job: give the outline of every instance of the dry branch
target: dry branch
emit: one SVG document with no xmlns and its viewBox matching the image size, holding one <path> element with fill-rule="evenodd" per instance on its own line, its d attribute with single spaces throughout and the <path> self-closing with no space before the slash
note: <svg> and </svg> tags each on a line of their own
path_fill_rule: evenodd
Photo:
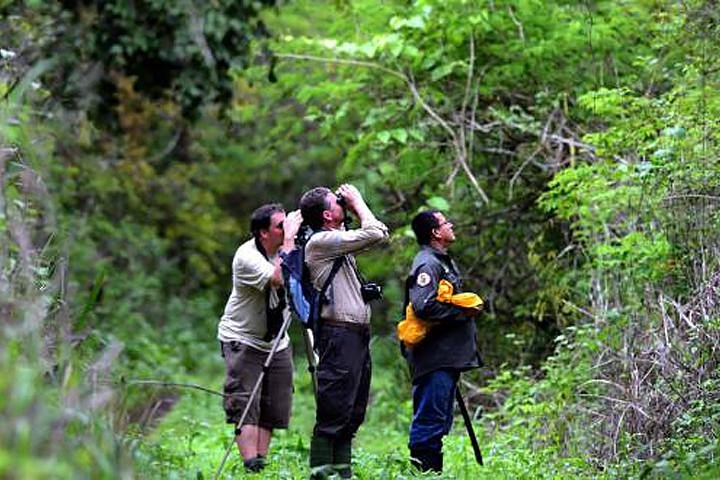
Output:
<svg viewBox="0 0 720 480">
<path fill-rule="evenodd" d="M 465 143 L 464 131 L 461 126 L 457 132 L 450 125 L 449 121 L 445 119 L 434 109 L 428 104 L 420 93 L 416 82 L 411 72 L 407 73 L 385 67 L 379 63 L 349 59 L 343 59 L 308 55 L 288 54 L 275 54 L 279 58 L 302 60 L 360 66 L 382 71 L 402 80 L 408 88 L 414 99 L 421 107 L 448 135 L 455 151 L 455 161 L 465 173 L 473 187 L 484 202 L 488 203 L 489 199 L 482 188 L 468 165 L 467 150 Z M 471 47 L 474 55 L 474 43 L 471 41 Z M 469 74 L 472 79 L 472 70 Z"/>
</svg>

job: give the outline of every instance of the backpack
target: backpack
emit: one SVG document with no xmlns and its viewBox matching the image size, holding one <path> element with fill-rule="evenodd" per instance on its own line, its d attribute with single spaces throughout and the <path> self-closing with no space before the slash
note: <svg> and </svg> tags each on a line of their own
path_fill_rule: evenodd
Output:
<svg viewBox="0 0 720 480">
<path fill-rule="evenodd" d="M 411 304 L 409 297 L 409 292 L 412 285 L 415 282 L 416 276 L 412 274 L 406 279 L 405 286 L 405 293 L 404 306 L 405 316 L 396 326 L 396 332 L 404 351 L 406 349 L 410 349 L 418 344 L 424 339 L 431 328 L 432 324 L 416 316 Z"/>
<path fill-rule="evenodd" d="M 309 329 L 316 333 L 320 323 L 320 315 L 321 307 L 328 303 L 326 292 L 344 260 L 344 256 L 338 258 L 334 261 L 331 271 L 319 292 L 311 282 L 309 271 L 305 262 L 305 246 L 314 232 L 306 236 L 296 248 L 289 252 L 280 254 L 282 258 L 282 269 L 285 288 L 291 309 L 305 329 Z"/>
</svg>

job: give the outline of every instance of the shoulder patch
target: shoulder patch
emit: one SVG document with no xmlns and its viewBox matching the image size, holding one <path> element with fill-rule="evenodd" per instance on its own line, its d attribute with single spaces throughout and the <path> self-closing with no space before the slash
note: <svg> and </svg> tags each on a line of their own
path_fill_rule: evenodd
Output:
<svg viewBox="0 0 720 480">
<path fill-rule="evenodd" d="M 431 278 L 429 274 L 425 272 L 421 272 L 418 276 L 416 281 L 418 286 L 423 287 L 427 286 L 430 282 Z"/>
</svg>

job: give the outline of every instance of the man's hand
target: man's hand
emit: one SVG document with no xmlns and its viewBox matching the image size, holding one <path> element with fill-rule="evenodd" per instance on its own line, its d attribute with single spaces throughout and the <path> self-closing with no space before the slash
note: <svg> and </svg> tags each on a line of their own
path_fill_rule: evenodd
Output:
<svg viewBox="0 0 720 480">
<path fill-rule="evenodd" d="M 295 248 L 295 237 L 303 221 L 301 214 L 298 209 L 287 214 L 283 222 L 283 226 L 284 236 L 283 243 L 280 247 L 281 252 L 289 253 L 291 251 Z M 275 268 L 270 281 L 273 287 L 277 287 L 282 286 L 284 282 L 281 269 L 282 259 L 280 255 L 276 255 L 274 266 Z"/>
<path fill-rule="evenodd" d="M 372 215 L 360 192 L 354 185 L 348 184 L 343 184 L 337 189 L 336 193 L 344 198 L 349 210 L 355 214 L 362 222 L 364 218 L 372 217 Z"/>
<path fill-rule="evenodd" d="M 357 188 L 353 185 L 349 184 L 343 184 L 338 188 L 336 193 L 344 198 L 349 208 L 350 208 L 354 211 L 356 210 L 356 206 L 361 203 L 364 204 L 364 201 L 361 194 Z"/>
<path fill-rule="evenodd" d="M 280 248 L 284 251 L 287 252 L 293 249 L 295 245 L 295 238 L 302 224 L 303 220 L 300 210 L 295 210 L 287 214 L 283 222 L 284 238 L 283 244 Z"/>
<path fill-rule="evenodd" d="M 286 239 L 294 240 L 294 239 L 298 232 L 303 220 L 300 210 L 295 210 L 288 213 L 283 221 L 284 237 Z"/>
</svg>

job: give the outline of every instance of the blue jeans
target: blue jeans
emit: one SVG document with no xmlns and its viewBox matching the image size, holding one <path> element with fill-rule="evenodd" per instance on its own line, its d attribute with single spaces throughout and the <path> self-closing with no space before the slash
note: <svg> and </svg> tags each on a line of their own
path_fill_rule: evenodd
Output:
<svg viewBox="0 0 720 480">
<path fill-rule="evenodd" d="M 442 448 L 442 437 L 448 434 L 451 428 L 453 420 L 453 412 L 455 393 L 460 372 L 449 370 L 438 370 L 422 376 L 413 387 L 412 393 L 413 397 L 413 417 L 410 429 L 409 442 L 410 449 L 416 449 L 420 448 L 440 452 Z"/>
</svg>

